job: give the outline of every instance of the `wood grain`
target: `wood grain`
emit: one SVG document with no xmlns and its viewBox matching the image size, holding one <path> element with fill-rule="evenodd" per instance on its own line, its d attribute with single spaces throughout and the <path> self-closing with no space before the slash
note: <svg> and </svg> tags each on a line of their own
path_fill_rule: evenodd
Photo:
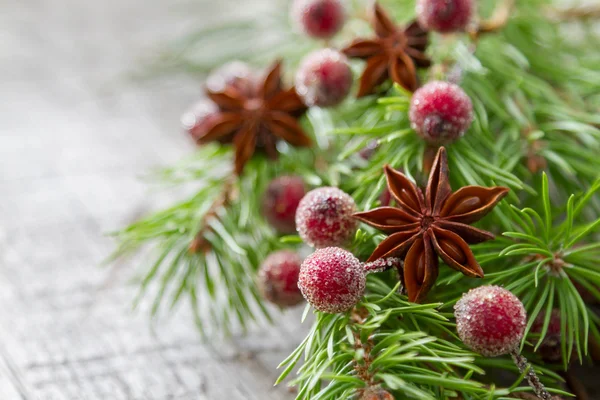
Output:
<svg viewBox="0 0 600 400">
<path fill-rule="evenodd" d="M 200 84 L 186 77 L 173 76 L 141 82 L 131 82 L 127 76 L 140 65 L 141 58 L 156 55 L 155 49 L 224 10 L 210 11 L 205 3 L 189 12 L 185 3 L 176 1 L 110 0 L 99 2 L 72 0 L 38 0 L 23 2 L 0 2 L 0 24 L 2 31 L 0 58 L 0 260 L 0 399 L 54 400 L 255 399 L 279 399 L 294 398 L 285 387 L 272 389 L 276 366 L 302 338 L 298 311 L 285 316 L 278 328 L 256 329 L 249 337 L 224 342 L 202 343 L 184 306 L 174 315 L 151 324 L 144 310 L 133 314 L 130 307 L 137 289 L 128 282 L 138 260 L 129 260 L 112 269 L 99 266 L 114 246 L 104 233 L 119 228 L 149 210 L 173 200 L 173 196 L 151 192 L 138 178 L 154 166 L 167 164 L 194 150 L 192 145 L 179 130 L 179 115 L 200 93 Z"/>
</svg>

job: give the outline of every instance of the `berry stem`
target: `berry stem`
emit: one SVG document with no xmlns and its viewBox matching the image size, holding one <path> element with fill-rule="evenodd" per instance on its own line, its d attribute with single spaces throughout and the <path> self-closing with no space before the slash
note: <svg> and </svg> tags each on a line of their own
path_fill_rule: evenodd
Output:
<svg viewBox="0 0 600 400">
<path fill-rule="evenodd" d="M 550 393 L 546 390 L 544 386 L 540 381 L 532 366 L 528 362 L 526 358 L 523 355 L 522 356 L 517 348 L 510 353 L 514 361 L 520 372 L 525 374 L 526 380 L 527 378 L 529 384 L 533 389 L 538 398 L 544 400 L 550 400 L 552 397 Z"/>
<path fill-rule="evenodd" d="M 192 241 L 189 246 L 189 253 L 196 253 L 202 251 L 206 252 L 211 248 L 205 238 L 205 234 L 211 229 L 209 224 L 212 218 L 218 218 L 218 213 L 220 209 L 227 206 L 231 200 L 233 190 L 233 186 L 236 180 L 236 176 L 231 174 L 225 181 L 222 189 L 220 193 L 216 198 L 200 222 L 200 228 L 194 239 Z"/>
<path fill-rule="evenodd" d="M 364 269 L 366 273 L 376 273 L 385 271 L 392 268 L 398 268 L 402 263 L 401 259 L 396 257 L 390 257 L 386 258 L 382 258 L 372 262 L 364 263 L 363 264 Z"/>
</svg>

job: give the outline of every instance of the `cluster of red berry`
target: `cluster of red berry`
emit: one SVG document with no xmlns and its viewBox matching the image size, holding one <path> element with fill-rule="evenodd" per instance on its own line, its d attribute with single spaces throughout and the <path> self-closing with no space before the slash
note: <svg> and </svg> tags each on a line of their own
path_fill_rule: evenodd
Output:
<svg viewBox="0 0 600 400">
<path fill-rule="evenodd" d="M 273 228 L 281 234 L 298 232 L 303 242 L 318 249 L 303 261 L 297 252 L 283 250 L 272 254 L 264 261 L 259 274 L 259 283 L 265 298 L 282 307 L 293 306 L 305 299 L 318 310 L 327 313 L 345 312 L 354 307 L 364 294 L 367 269 L 353 254 L 343 248 L 354 236 L 357 229 L 357 220 L 352 216 L 358 210 L 352 197 L 337 188 L 321 187 L 308 192 L 305 183 L 300 177 L 284 176 L 271 181 L 265 193 L 263 203 L 263 215 Z M 525 310 L 519 299 L 506 290 L 495 286 L 485 286 L 470 291 L 455 305 L 458 334 L 465 344 L 483 355 L 492 356 L 515 352 L 523 336 L 526 320 Z M 461 137 L 469 128 L 473 119 L 473 108 L 470 98 L 457 84 L 433 80 L 418 88 L 412 96 L 408 116 L 413 130 L 428 143 L 437 146 L 449 143 Z M 353 82 L 353 78 L 348 58 L 341 52 L 330 47 L 311 53 L 302 61 L 295 77 L 295 90 L 306 106 L 330 107 L 340 104 L 350 92 Z M 316 39 L 330 39 L 342 29 L 347 17 L 347 11 L 342 0 L 294 0 L 292 7 L 292 17 L 301 32 Z M 417 5 L 418 22 L 421 28 L 442 33 L 466 31 L 473 18 L 474 5 L 472 0 L 418 0 Z M 216 93 L 223 87 L 234 87 L 241 93 L 250 94 L 257 90 L 255 72 L 243 63 L 236 62 L 225 66 L 211 76 L 206 84 Z M 182 120 L 193 137 L 196 132 L 204 132 L 218 109 L 213 103 L 207 101 L 196 105 Z"/>
<path fill-rule="evenodd" d="M 427 142 L 434 145 L 446 144 L 460 138 L 470 126 L 472 119 L 472 107 L 470 99 L 459 86 L 446 82 L 429 82 L 417 90 L 412 97 L 409 115 L 412 128 Z M 338 105 L 348 96 L 354 81 L 348 58 L 342 52 L 332 48 L 324 48 L 311 53 L 302 60 L 295 76 L 295 91 L 307 106 L 330 107 Z M 347 11 L 343 0 L 295 0 L 291 8 L 291 16 L 300 31 L 314 39 L 329 39 L 338 33 L 344 26 L 347 16 Z M 417 5 L 418 21 L 423 28 L 443 33 L 465 31 L 472 18 L 474 6 L 472 0 L 420 0 Z M 248 97 L 258 90 L 259 75 L 247 65 L 239 61 L 225 65 L 212 73 L 207 82 L 207 88 L 215 93 L 231 86 Z M 214 123 L 219 109 L 214 103 L 208 100 L 203 100 L 191 108 L 182 119 L 183 125 L 194 139 L 199 140 Z"/>
</svg>

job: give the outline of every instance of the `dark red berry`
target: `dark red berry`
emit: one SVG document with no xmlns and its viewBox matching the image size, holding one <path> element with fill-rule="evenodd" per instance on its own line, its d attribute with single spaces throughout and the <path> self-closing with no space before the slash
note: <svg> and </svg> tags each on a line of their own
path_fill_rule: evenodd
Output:
<svg viewBox="0 0 600 400">
<path fill-rule="evenodd" d="M 560 311 L 557 309 L 553 309 L 551 313 L 548 328 L 545 336 L 540 346 L 537 351 L 546 362 L 558 362 L 562 360 L 561 337 L 561 320 Z M 545 313 L 541 313 L 534 322 L 531 328 L 531 333 L 541 333 L 544 325 Z"/>
<path fill-rule="evenodd" d="M 410 105 L 409 116 L 412 128 L 425 140 L 429 143 L 436 145 L 448 144 L 458 139 L 464 134 L 471 124 L 473 119 L 473 113 L 471 100 L 459 86 L 448 82 L 432 81 L 423 86 L 413 94 Z"/>
<path fill-rule="evenodd" d="M 294 0 L 291 10 L 292 18 L 306 35 L 316 38 L 325 39 L 330 38 L 340 31 L 344 24 L 346 19 L 346 12 L 342 0 Z"/>
<path fill-rule="evenodd" d="M 473 0 L 418 0 L 416 8 L 416 12 L 418 20 L 421 26 L 428 30 L 444 33 L 460 31 L 464 31 L 471 20 L 473 14 L 474 4 Z"/>
<path fill-rule="evenodd" d="M 206 99 L 204 99 L 195 104 L 186 112 L 181 116 L 181 122 L 184 128 L 195 141 L 197 141 L 204 136 L 209 129 L 216 120 L 217 115 L 219 111 L 218 107 L 212 102 Z"/>
<path fill-rule="evenodd" d="M 351 252 L 335 247 L 329 247 L 317 250 L 302 263 L 298 284 L 302 293 L 307 301 L 317 310 L 327 313 L 338 313 L 347 311 L 356 305 L 364 293 L 366 281 L 366 276 L 362 264 Z"/>
<path fill-rule="evenodd" d="M 302 62 L 296 74 L 295 86 L 298 94 L 307 106 L 316 106 L 325 107 L 337 105 L 345 99 L 350 91 L 352 84 L 352 72 L 349 65 L 347 57 L 338 51 L 330 49 L 322 49 L 309 54 Z"/>
<path fill-rule="evenodd" d="M 373 386 L 365 390 L 359 398 L 359 400 L 395 400 L 394 396 L 390 393 L 382 388 L 378 386 Z"/>
<path fill-rule="evenodd" d="M 509 291 L 498 286 L 483 286 L 471 290 L 462 296 L 455 306 L 455 314 L 458 334 L 463 343 L 473 350 L 487 357 L 492 357 L 507 354 L 517 349 L 523 337 L 526 321 L 526 312 L 520 300 Z"/>
<path fill-rule="evenodd" d="M 296 213 L 296 227 L 303 241 L 309 245 L 318 248 L 332 246 L 341 246 L 348 243 L 355 234 L 359 222 L 351 216 L 358 210 L 352 197 L 337 188 L 331 187 L 322 187 L 311 191 L 301 200 Z"/>
<path fill-rule="evenodd" d="M 206 86 L 210 91 L 217 92 L 223 91 L 228 87 L 232 87 L 240 91 L 245 95 L 251 95 L 257 88 L 257 78 L 256 74 L 246 63 L 239 61 L 234 61 L 223 65 L 211 73 L 206 80 Z"/>
<path fill-rule="evenodd" d="M 306 188 L 302 178 L 295 176 L 282 176 L 270 182 L 263 196 L 262 207 L 263 214 L 267 220 L 279 233 L 288 234 L 296 232 L 295 216 L 299 203 L 306 193 Z"/>
<path fill-rule="evenodd" d="M 292 251 L 286 250 L 281 250 L 273 253 L 266 258 L 259 271 L 259 287 L 265 298 L 271 302 L 281 307 L 288 307 L 296 305 L 303 301 L 303 297 L 298 286 L 298 281 L 302 260 L 298 254 Z"/>
</svg>

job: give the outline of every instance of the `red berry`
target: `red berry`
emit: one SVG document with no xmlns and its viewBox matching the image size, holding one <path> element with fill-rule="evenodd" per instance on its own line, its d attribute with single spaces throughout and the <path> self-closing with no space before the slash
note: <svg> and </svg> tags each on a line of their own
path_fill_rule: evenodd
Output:
<svg viewBox="0 0 600 400">
<path fill-rule="evenodd" d="M 251 95 L 257 89 L 257 78 L 255 73 L 246 63 L 239 61 L 234 61 L 223 65 L 217 69 L 211 72 L 206 81 L 206 87 L 210 90 L 216 92 L 220 92 L 224 90 L 228 87 L 232 87 L 240 91 L 245 95 Z"/>
<path fill-rule="evenodd" d="M 435 31 L 443 33 L 460 31 L 464 31 L 471 20 L 473 12 L 474 6 L 473 0 L 418 0 L 416 8 L 416 13 L 420 24 L 426 29 L 431 31 Z"/>
<path fill-rule="evenodd" d="M 518 347 L 523 336 L 526 323 L 526 312 L 520 300 L 509 291 L 498 286 L 483 286 L 471 290 L 462 296 L 455 306 L 455 314 L 458 334 L 461 340 L 471 349 L 487 357 L 493 357 L 510 353 Z"/>
<path fill-rule="evenodd" d="M 346 244 L 355 234 L 358 224 L 352 215 L 358 210 L 352 197 L 337 188 L 331 187 L 323 187 L 310 191 L 300 202 L 295 216 L 297 230 L 304 242 L 311 246 L 319 248 L 331 246 L 340 246 Z"/>
<path fill-rule="evenodd" d="M 298 287 L 298 281 L 302 260 L 298 254 L 292 251 L 286 250 L 282 250 L 273 253 L 268 256 L 263 263 L 259 271 L 259 287 L 265 298 L 271 302 L 281 307 L 287 307 L 296 305 L 303 301 L 303 297 Z"/>
<path fill-rule="evenodd" d="M 205 135 L 208 130 L 212 125 L 219 111 L 218 107 L 211 101 L 204 99 L 195 104 L 186 112 L 181 116 L 181 122 L 184 128 L 194 140 L 198 141 L 201 137 Z"/>
<path fill-rule="evenodd" d="M 292 18 L 306 35 L 311 37 L 325 39 L 330 38 L 340 31 L 345 22 L 346 16 L 346 12 L 342 0 L 294 0 L 291 10 Z"/>
<path fill-rule="evenodd" d="M 432 81 L 423 86 L 413 94 L 410 105 L 409 116 L 412 128 L 424 139 L 428 142 L 435 145 L 447 144 L 461 137 L 469 127 L 473 119 L 473 113 L 471 100 L 459 86 L 451 83 L 439 81 Z"/>
<path fill-rule="evenodd" d="M 299 288 L 306 299 L 315 309 L 327 313 L 338 313 L 347 311 L 357 304 L 365 291 L 366 277 L 362 264 L 351 252 L 335 247 L 329 247 L 317 250 L 302 263 L 298 284 Z"/>
<path fill-rule="evenodd" d="M 562 359 L 561 338 L 561 318 L 559 309 L 553 309 L 551 313 L 548 328 L 545 336 L 538 350 L 544 361 L 551 362 L 557 362 Z M 544 325 L 545 313 L 541 313 L 536 319 L 533 324 L 531 330 L 532 333 L 541 333 Z"/>
<path fill-rule="evenodd" d="M 301 200 L 305 196 L 306 192 L 304 181 L 300 177 L 292 176 L 282 176 L 270 182 L 263 196 L 262 207 L 263 214 L 267 220 L 279 233 L 290 234 L 296 231 L 295 219 L 296 211 Z"/>
<path fill-rule="evenodd" d="M 309 106 L 316 106 L 325 107 L 337 105 L 345 99 L 351 89 L 352 83 L 352 72 L 349 65 L 347 57 L 338 51 L 330 49 L 321 49 L 310 54 L 304 58 L 297 73 L 295 82 L 298 95 L 302 98 L 305 104 Z"/>
</svg>

